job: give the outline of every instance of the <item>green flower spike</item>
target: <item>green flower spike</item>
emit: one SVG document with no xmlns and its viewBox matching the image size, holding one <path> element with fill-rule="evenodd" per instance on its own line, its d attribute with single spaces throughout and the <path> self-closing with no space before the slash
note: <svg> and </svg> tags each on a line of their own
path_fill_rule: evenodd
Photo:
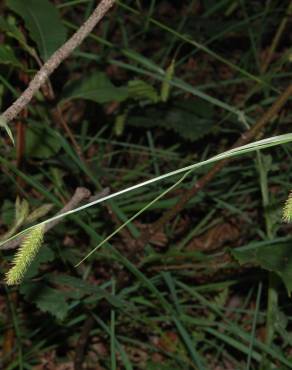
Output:
<svg viewBox="0 0 292 370">
<path fill-rule="evenodd" d="M 288 223 L 292 221 L 292 191 L 291 191 L 285 204 L 283 210 L 283 217 L 282 215 L 283 221 Z"/>
<path fill-rule="evenodd" d="M 44 231 L 44 225 L 40 225 L 33 228 L 24 239 L 21 244 L 13 260 L 11 269 L 7 272 L 5 280 L 8 285 L 13 285 L 20 284 L 29 266 L 38 252 L 41 246 L 43 241 Z"/>
</svg>

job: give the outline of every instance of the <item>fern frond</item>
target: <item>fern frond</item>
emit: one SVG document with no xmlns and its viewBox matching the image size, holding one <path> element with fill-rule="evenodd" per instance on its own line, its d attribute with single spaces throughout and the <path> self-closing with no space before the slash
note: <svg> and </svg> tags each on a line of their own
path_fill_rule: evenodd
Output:
<svg viewBox="0 0 292 370">
<path fill-rule="evenodd" d="M 21 244 L 13 260 L 11 269 L 7 272 L 5 280 L 8 285 L 12 285 L 19 284 L 22 280 L 29 266 L 33 260 L 42 245 L 44 233 L 44 225 L 39 225 L 29 231 L 28 235 L 24 239 Z"/>
<path fill-rule="evenodd" d="M 292 221 L 292 191 L 291 191 L 287 199 L 283 208 L 283 217 L 282 215 L 283 221 L 288 223 Z"/>
</svg>

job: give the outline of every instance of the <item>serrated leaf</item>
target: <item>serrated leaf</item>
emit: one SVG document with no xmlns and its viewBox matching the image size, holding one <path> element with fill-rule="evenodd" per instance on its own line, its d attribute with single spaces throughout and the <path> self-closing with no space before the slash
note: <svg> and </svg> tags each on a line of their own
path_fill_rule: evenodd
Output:
<svg viewBox="0 0 292 370">
<path fill-rule="evenodd" d="M 157 93 L 153 86 L 152 86 L 144 81 L 136 79 L 138 80 L 135 80 L 129 81 L 128 86 L 128 90 L 129 98 L 132 98 L 136 100 L 147 99 L 148 99 L 154 103 L 158 102 L 159 98 Z"/>
<path fill-rule="evenodd" d="M 0 45 L 0 63 L 3 64 L 11 65 L 15 67 L 22 68 L 22 64 L 19 62 L 10 46 L 6 45 Z"/>
<path fill-rule="evenodd" d="M 289 296 L 292 291 L 292 256 L 291 252 L 292 248 L 290 243 L 283 243 L 281 244 L 275 244 L 256 248 L 252 249 L 240 250 L 231 250 L 231 253 L 236 259 L 240 264 L 251 263 L 256 264 L 260 266 L 264 269 L 274 272 L 280 276 L 287 290 Z"/>
<path fill-rule="evenodd" d="M 120 307 L 125 304 L 123 301 L 109 293 L 105 290 L 95 285 L 93 285 L 84 280 L 67 275 L 60 275 L 56 276 L 50 276 L 50 281 L 57 284 L 65 285 L 69 287 L 74 290 L 77 290 L 81 292 L 83 297 L 86 294 L 93 294 L 97 300 L 103 298 L 107 300 L 110 304 L 116 307 Z"/>
<path fill-rule="evenodd" d="M 212 111 L 210 107 L 208 112 L 205 104 L 203 109 L 194 102 L 190 102 L 189 104 L 183 103 L 176 104 L 172 106 L 166 107 L 165 106 L 161 107 L 160 106 L 147 108 L 147 110 L 138 116 L 130 116 L 127 122 L 128 123 L 133 126 L 144 127 L 148 128 L 157 126 L 169 130 L 173 130 L 186 140 L 194 141 L 199 139 L 210 132 L 213 128 L 213 120 L 211 119 Z"/>
<path fill-rule="evenodd" d="M 101 104 L 113 101 L 121 102 L 128 98 L 128 89 L 125 87 L 116 87 L 109 79 L 105 73 L 99 72 L 95 72 L 89 76 L 69 83 L 65 87 L 63 95 L 63 101 L 75 99 L 81 99 L 90 100 Z"/>
<path fill-rule="evenodd" d="M 212 121 L 201 118 L 190 113 L 185 111 L 175 109 L 170 111 L 165 118 L 165 121 L 160 124 L 167 129 L 173 130 L 185 139 L 187 140 L 194 141 L 199 139 L 209 133 L 213 126 Z"/>
<path fill-rule="evenodd" d="M 29 32 L 31 38 L 37 45 L 39 53 L 43 60 L 45 61 L 62 45 L 63 45 L 66 39 L 66 30 L 62 23 L 61 19 L 56 7 L 52 3 L 47 0 L 7 0 L 7 6 L 21 17 L 24 21 L 25 25 Z"/>
<path fill-rule="evenodd" d="M 48 312 L 57 317 L 58 319 L 63 320 L 66 316 L 69 310 L 69 306 L 66 301 L 64 297 L 63 293 L 57 290 L 47 287 L 45 291 L 40 295 L 39 296 L 36 302 L 35 302 L 37 306 L 41 311 Z"/>
<path fill-rule="evenodd" d="M 47 312 L 54 316 L 60 320 L 63 320 L 66 316 L 69 310 L 69 306 L 65 299 L 63 292 L 54 289 L 42 283 L 24 283 L 20 288 L 20 292 L 24 295 L 26 300 L 31 303 L 31 302 L 35 303 L 40 310 L 44 312 Z"/>
</svg>

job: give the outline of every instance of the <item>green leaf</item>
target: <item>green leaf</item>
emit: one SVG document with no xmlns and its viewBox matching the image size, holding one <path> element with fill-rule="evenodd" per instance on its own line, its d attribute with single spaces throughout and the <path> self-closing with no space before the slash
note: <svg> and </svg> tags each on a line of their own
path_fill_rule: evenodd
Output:
<svg viewBox="0 0 292 370">
<path fill-rule="evenodd" d="M 66 30 L 62 23 L 61 19 L 56 7 L 52 3 L 47 0 L 7 0 L 7 6 L 21 17 L 24 21 L 25 25 L 29 32 L 31 38 L 37 45 L 39 53 L 43 60 L 46 61 L 53 53 L 56 50 L 62 45 L 63 45 L 66 39 Z"/>
<path fill-rule="evenodd" d="M 186 140 L 195 141 L 209 133 L 213 126 L 212 122 L 208 120 L 195 116 L 191 113 L 177 109 L 169 111 L 164 121 L 161 125 L 168 129 L 172 130 L 176 132 Z"/>
<path fill-rule="evenodd" d="M 277 273 L 281 278 L 290 296 L 292 289 L 292 262 L 291 247 L 291 243 L 282 243 L 280 244 L 276 244 L 260 247 L 254 249 L 238 250 L 231 250 L 232 255 L 235 257 L 240 264 L 251 263 L 256 264 L 260 266 L 264 269 Z"/>
<path fill-rule="evenodd" d="M 158 102 L 159 98 L 157 93 L 153 86 L 152 86 L 144 81 L 140 80 L 136 79 L 138 80 L 133 80 L 128 83 L 129 98 L 132 98 L 136 100 L 147 99 L 148 99 L 154 103 Z"/>
<path fill-rule="evenodd" d="M 46 287 L 38 297 L 37 301 L 35 302 L 37 306 L 40 310 L 44 312 L 48 312 L 57 317 L 58 319 L 63 320 L 66 316 L 69 310 L 69 306 L 66 301 L 62 292 L 48 287 Z"/>
<path fill-rule="evenodd" d="M 133 126 L 144 127 L 148 128 L 153 127 L 161 127 L 169 130 L 173 130 L 186 140 L 194 141 L 199 139 L 209 133 L 213 128 L 213 122 L 211 118 L 212 114 L 212 108 L 208 103 L 202 105 L 206 107 L 203 110 L 196 102 L 180 102 L 171 106 L 163 107 L 159 106 L 151 107 L 146 110 L 142 114 L 130 117 L 129 116 L 128 123 Z"/>
<path fill-rule="evenodd" d="M 130 49 L 125 49 L 121 50 L 122 54 L 129 58 L 129 59 L 138 63 L 146 67 L 150 70 L 160 74 L 164 74 L 164 70 L 150 59 L 135 51 Z"/>
<path fill-rule="evenodd" d="M 0 45 L 0 63 L 3 64 L 11 65 L 15 67 L 22 68 L 22 64 L 19 62 L 10 46 L 6 45 Z"/>
<path fill-rule="evenodd" d="M 0 17 L 0 30 L 7 34 L 7 36 L 8 36 L 16 40 L 17 40 L 21 47 L 25 50 L 31 55 L 35 56 L 35 52 L 33 48 L 28 45 L 24 36 L 18 28 L 15 23 L 15 19 L 13 18 L 8 18 L 8 20 L 7 20 L 2 17 Z M 25 69 L 27 67 L 23 64 L 22 63 L 21 68 Z"/>
<path fill-rule="evenodd" d="M 151 101 L 154 103 L 158 102 L 159 98 L 157 93 L 153 86 L 139 79 L 130 81 L 127 86 L 118 87 L 113 84 L 105 73 L 101 72 L 95 72 L 90 75 L 82 79 L 70 82 L 65 86 L 63 94 L 63 101 L 75 99 L 81 99 L 90 100 L 101 104 L 113 101 L 121 102 L 131 98 L 131 99 L 138 100 L 146 99 Z"/>
<path fill-rule="evenodd" d="M 166 68 L 165 78 L 162 83 L 161 89 L 160 96 L 162 102 L 166 102 L 169 98 L 170 92 L 170 83 L 169 83 L 173 77 L 175 70 L 175 59 L 173 59 L 167 69 Z"/>
<path fill-rule="evenodd" d="M 23 34 L 22 34 L 18 28 L 11 19 L 9 20 L 8 21 L 1 16 L 0 19 L 0 30 L 4 32 L 10 37 L 15 39 L 21 44 L 25 44 L 25 39 Z"/>
<path fill-rule="evenodd" d="M 21 285 L 20 289 L 20 293 L 24 295 L 25 298 L 28 302 L 36 304 L 36 305 L 41 311 L 50 313 L 58 319 L 63 320 L 66 316 L 69 310 L 69 306 L 66 301 L 63 292 L 53 289 L 43 283 L 25 283 Z"/>
<path fill-rule="evenodd" d="M 51 210 L 54 206 L 53 204 L 49 203 L 45 203 L 31 212 L 27 217 L 25 221 L 26 224 L 35 222 L 40 218 L 46 216 Z"/>
<path fill-rule="evenodd" d="M 61 144 L 57 136 L 54 136 L 43 127 L 36 123 L 32 124 L 34 125 L 29 125 L 26 132 L 26 148 L 25 152 L 26 156 L 30 157 L 34 157 L 42 159 L 46 159 L 56 155 L 61 148 Z"/>
<path fill-rule="evenodd" d="M 3 234 L 1 235 L 0 240 L 5 240 L 9 238 L 18 231 L 25 221 L 26 218 L 29 212 L 29 206 L 28 202 L 24 199 L 21 201 L 17 196 L 15 204 L 15 216 L 13 221 L 10 225 L 9 229 Z"/>
<path fill-rule="evenodd" d="M 128 89 L 125 87 L 115 87 L 109 79 L 105 73 L 99 72 L 95 72 L 89 76 L 79 80 L 68 83 L 65 87 L 63 95 L 63 101 L 75 99 L 81 99 L 90 100 L 101 104 L 109 102 L 114 101 L 122 102 L 128 98 Z"/>
<path fill-rule="evenodd" d="M 15 144 L 15 143 L 13 135 L 11 130 L 6 121 L 3 117 L 3 116 L 0 115 L 0 127 L 3 127 L 4 128 L 6 132 L 13 144 L 14 146 Z"/>
<path fill-rule="evenodd" d="M 81 297 L 87 294 L 94 295 L 97 300 L 99 300 L 103 298 L 107 300 L 109 303 L 115 307 L 120 307 L 124 305 L 123 301 L 109 293 L 105 290 L 95 285 L 93 285 L 81 279 L 67 275 L 62 275 L 55 276 L 50 276 L 49 280 L 53 283 L 58 284 L 65 285 L 69 287 L 73 290 L 80 291 Z"/>
</svg>

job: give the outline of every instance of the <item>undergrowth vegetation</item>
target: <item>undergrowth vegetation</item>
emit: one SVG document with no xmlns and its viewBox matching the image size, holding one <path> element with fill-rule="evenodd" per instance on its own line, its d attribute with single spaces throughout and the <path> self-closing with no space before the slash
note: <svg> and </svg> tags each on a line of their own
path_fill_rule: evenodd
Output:
<svg viewBox="0 0 292 370">
<path fill-rule="evenodd" d="M 141 0 L 118 0 L 90 35 L 50 77 L 22 112 L 9 124 L 1 120 L 1 203 L 0 207 L 1 293 L 0 305 L 1 351 L 1 369 L 138 369 L 263 370 L 292 368 L 292 308 L 290 295 L 292 290 L 291 184 L 291 84 L 291 0 L 189 0 L 185 1 Z M 5 0 L 0 19 L 0 105 L 2 113 L 19 96 L 42 65 L 87 19 L 97 4 L 92 0 Z"/>
</svg>

